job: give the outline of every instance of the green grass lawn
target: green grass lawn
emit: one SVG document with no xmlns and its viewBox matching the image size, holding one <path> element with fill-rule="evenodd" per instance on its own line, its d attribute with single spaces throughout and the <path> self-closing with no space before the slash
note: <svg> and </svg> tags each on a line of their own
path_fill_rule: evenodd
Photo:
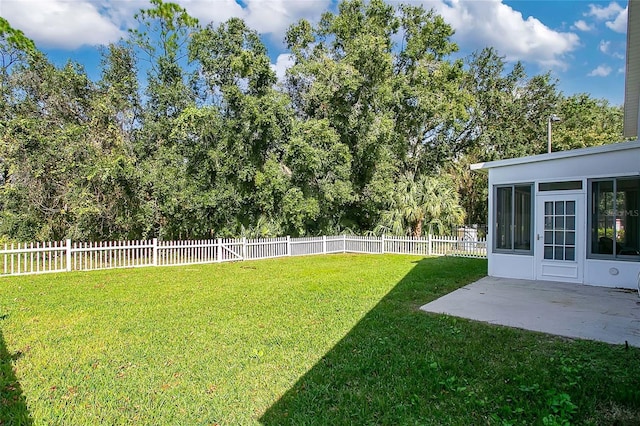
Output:
<svg viewBox="0 0 640 426">
<path fill-rule="evenodd" d="M 576 341 L 421 312 L 417 307 L 485 275 L 486 260 L 388 255 L 350 255 L 346 254 L 184 267 L 132 269 L 8 278 L 0 280 L 0 425 L 29 424 L 128 424 L 223 425 L 388 424 L 393 425 L 436 424 L 561 424 L 565 419 L 578 424 L 640 424 L 640 350 L 592 342 Z"/>
</svg>

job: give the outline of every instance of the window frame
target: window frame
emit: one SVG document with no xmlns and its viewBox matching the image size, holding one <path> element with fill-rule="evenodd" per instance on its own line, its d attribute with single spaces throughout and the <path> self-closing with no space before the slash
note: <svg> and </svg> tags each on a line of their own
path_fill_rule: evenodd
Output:
<svg viewBox="0 0 640 426">
<path fill-rule="evenodd" d="M 612 182 L 613 186 L 612 194 L 614 194 L 613 207 L 613 217 L 617 218 L 617 194 L 618 182 L 621 180 L 640 180 L 640 176 L 636 175 L 624 175 L 622 176 L 600 177 L 587 180 L 587 234 L 586 255 L 587 259 L 607 260 L 611 261 L 640 262 L 640 257 L 633 255 L 623 255 L 616 253 L 609 254 L 601 253 L 593 253 L 593 229 L 594 213 L 593 209 L 594 187 L 593 183 L 606 182 Z M 613 223 L 614 232 L 613 239 L 614 243 L 613 250 L 616 251 L 616 240 L 617 232 L 616 219 Z"/>
<path fill-rule="evenodd" d="M 583 180 L 567 180 L 565 181 L 548 181 L 538 182 L 538 192 L 545 194 L 551 192 L 561 192 L 563 193 L 568 191 L 581 192 L 583 189 Z"/>
<path fill-rule="evenodd" d="M 493 210 L 492 227 L 491 231 L 493 236 L 492 241 L 492 253 L 533 256 L 534 252 L 535 202 L 535 186 L 533 182 L 521 182 L 523 183 L 501 184 L 493 185 Z M 515 247 L 515 235 L 516 221 L 515 217 L 516 211 L 516 187 L 529 187 L 529 193 L 530 197 L 529 202 L 530 209 L 529 214 L 529 249 L 520 249 Z M 510 221 L 511 219 L 511 248 L 498 248 L 497 245 L 498 232 L 497 231 L 498 225 L 497 221 L 498 217 L 498 190 L 510 187 L 511 191 Z"/>
</svg>

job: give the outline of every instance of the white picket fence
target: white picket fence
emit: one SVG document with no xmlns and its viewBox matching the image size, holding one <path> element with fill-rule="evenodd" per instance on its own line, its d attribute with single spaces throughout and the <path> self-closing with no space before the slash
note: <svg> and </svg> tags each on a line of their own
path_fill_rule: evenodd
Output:
<svg viewBox="0 0 640 426">
<path fill-rule="evenodd" d="M 454 256 L 486 258 L 486 240 L 470 241 L 454 237 L 428 236 L 423 238 L 335 235 L 330 236 L 295 238 L 285 237 L 262 239 L 220 239 L 176 241 L 142 240 L 138 241 L 76 242 L 69 240 L 58 242 L 6 244 L 0 251 L 1 276 L 33 274 L 72 271 L 85 271 L 102 269 L 181 265 L 274 258 L 278 257 L 336 253 L 407 254 L 430 256 Z"/>
</svg>

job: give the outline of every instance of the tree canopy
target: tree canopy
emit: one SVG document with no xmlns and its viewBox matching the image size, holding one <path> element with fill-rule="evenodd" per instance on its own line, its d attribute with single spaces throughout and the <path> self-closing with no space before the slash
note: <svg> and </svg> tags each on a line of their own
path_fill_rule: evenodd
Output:
<svg viewBox="0 0 640 426">
<path fill-rule="evenodd" d="M 376 0 L 343 0 L 335 13 L 326 12 L 316 24 L 303 19 L 289 28 L 285 40 L 293 61 L 283 81 L 278 81 L 261 36 L 236 17 L 220 24 L 201 24 L 178 4 L 153 0 L 134 16 L 138 24 L 125 39 L 102 49 L 101 78 L 93 82 L 80 64 L 72 62 L 56 68 L 25 35 L 0 17 L 0 237 L 21 240 L 150 238 L 204 238 L 214 236 L 318 235 L 339 232 L 380 232 L 419 235 L 431 229 L 443 232 L 459 224 L 486 222 L 486 182 L 482 175 L 469 172 L 470 163 L 546 152 L 546 118 L 555 113 L 564 119 L 554 127 L 554 149 L 559 150 L 616 142 L 622 139 L 622 109 L 585 94 L 564 96 L 549 74 L 528 76 L 522 63 L 509 64 L 490 46 L 463 59 L 454 59 L 453 29 L 431 9 Z"/>
</svg>

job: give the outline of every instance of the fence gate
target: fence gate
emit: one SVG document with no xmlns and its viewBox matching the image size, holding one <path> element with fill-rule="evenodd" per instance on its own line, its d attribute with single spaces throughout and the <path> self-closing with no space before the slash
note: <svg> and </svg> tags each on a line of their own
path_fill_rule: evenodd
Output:
<svg viewBox="0 0 640 426">
<path fill-rule="evenodd" d="M 225 261 L 244 260 L 246 256 L 244 252 L 246 249 L 246 243 L 244 239 L 218 239 L 218 261 Z"/>
</svg>

